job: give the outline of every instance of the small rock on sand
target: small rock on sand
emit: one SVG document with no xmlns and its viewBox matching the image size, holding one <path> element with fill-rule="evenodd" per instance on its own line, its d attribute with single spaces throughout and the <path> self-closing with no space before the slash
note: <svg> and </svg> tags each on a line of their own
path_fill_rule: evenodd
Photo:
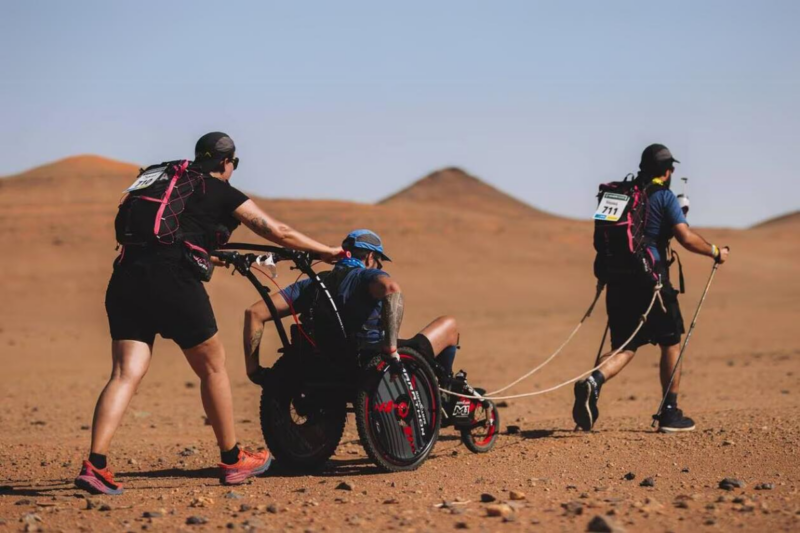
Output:
<svg viewBox="0 0 800 533">
<path fill-rule="evenodd" d="M 719 482 L 719 488 L 725 490 L 731 491 L 737 488 L 745 488 L 746 484 L 742 481 L 738 479 L 734 478 L 728 478 L 726 477 Z"/>
<path fill-rule="evenodd" d="M 214 500 L 207 497 L 202 496 L 195 498 L 191 501 L 190 506 L 196 508 L 205 507 L 209 507 L 214 504 Z"/>
<path fill-rule="evenodd" d="M 509 505 L 505 504 L 493 504 L 486 507 L 487 516 L 492 517 L 501 517 L 505 518 L 511 516 L 514 511 Z"/>
<path fill-rule="evenodd" d="M 38 524 L 43 522 L 42 518 L 38 514 L 32 513 L 27 513 L 21 517 L 19 521 L 29 526 L 34 526 Z"/>
<path fill-rule="evenodd" d="M 561 506 L 565 511 L 565 516 L 578 516 L 583 514 L 584 506 L 582 502 L 574 501 L 569 501 L 571 502 L 562 503 Z"/>
<path fill-rule="evenodd" d="M 587 532 L 604 533 L 624 533 L 625 530 L 611 518 L 606 516 L 597 515 L 587 524 Z"/>
</svg>

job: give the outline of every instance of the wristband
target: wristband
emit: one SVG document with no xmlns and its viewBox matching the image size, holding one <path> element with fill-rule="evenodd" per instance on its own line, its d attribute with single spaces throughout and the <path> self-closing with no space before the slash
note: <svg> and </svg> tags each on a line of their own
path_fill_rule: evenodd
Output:
<svg viewBox="0 0 800 533">
<path fill-rule="evenodd" d="M 713 244 L 712 245 L 712 256 L 715 260 L 716 259 L 720 256 L 720 251 L 719 247 Z"/>
</svg>

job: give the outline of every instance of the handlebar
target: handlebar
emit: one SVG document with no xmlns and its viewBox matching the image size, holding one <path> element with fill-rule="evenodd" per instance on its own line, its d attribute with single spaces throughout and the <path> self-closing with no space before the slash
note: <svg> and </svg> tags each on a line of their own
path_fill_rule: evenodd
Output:
<svg viewBox="0 0 800 533">
<path fill-rule="evenodd" d="M 220 247 L 216 251 L 240 250 L 262 252 L 272 254 L 276 261 L 283 260 L 294 260 L 302 258 L 308 259 L 315 261 L 320 259 L 319 255 L 315 253 L 299 251 L 268 245 L 264 245 L 245 243 L 229 243 Z"/>
<path fill-rule="evenodd" d="M 228 243 L 209 254 L 222 260 L 226 266 L 234 266 L 236 272 L 249 279 L 258 291 L 273 316 L 277 316 L 277 311 L 270 297 L 268 288 L 260 283 L 251 270 L 252 265 L 264 262 L 268 265 L 271 259 L 273 264 L 281 261 L 290 260 L 295 264 L 295 268 L 299 270 L 326 293 L 330 301 L 333 310 L 339 318 L 339 323 L 343 336 L 347 337 L 344 325 L 332 297 L 320 277 L 312 268 L 313 262 L 322 258 L 315 253 L 292 250 L 275 246 L 244 243 Z M 291 346 L 280 319 L 273 322 L 277 329 L 283 345 L 287 349 Z M 238 250 L 253 252 L 263 252 L 259 255 L 252 253 L 242 253 Z M 350 257 L 349 251 L 345 253 L 345 257 Z"/>
<path fill-rule="evenodd" d="M 311 264 L 321 258 L 315 253 L 292 250 L 275 246 L 244 243 L 229 243 L 210 253 L 224 262 L 226 267 L 232 265 L 243 275 L 254 264 L 268 263 L 271 258 L 274 263 L 282 261 L 292 261 L 298 269 L 307 274 L 311 271 Z M 242 253 L 238 250 L 256 252 L 266 252 L 262 254 Z"/>
</svg>

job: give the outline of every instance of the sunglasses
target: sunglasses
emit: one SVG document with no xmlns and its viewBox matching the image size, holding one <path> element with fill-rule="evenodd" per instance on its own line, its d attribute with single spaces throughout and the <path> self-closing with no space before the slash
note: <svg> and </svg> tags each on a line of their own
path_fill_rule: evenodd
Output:
<svg viewBox="0 0 800 533">
<path fill-rule="evenodd" d="M 240 159 L 238 157 L 234 157 L 234 158 L 228 160 L 232 163 L 233 166 L 233 168 L 235 171 L 238 167 Z"/>
</svg>

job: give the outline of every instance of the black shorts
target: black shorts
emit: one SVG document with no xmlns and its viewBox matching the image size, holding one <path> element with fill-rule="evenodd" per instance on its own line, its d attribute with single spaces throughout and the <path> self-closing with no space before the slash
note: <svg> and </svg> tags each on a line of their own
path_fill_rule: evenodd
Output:
<svg viewBox="0 0 800 533">
<path fill-rule="evenodd" d="M 398 348 L 408 347 L 415 350 L 424 356 L 430 361 L 434 360 L 436 355 L 434 352 L 432 345 L 427 337 L 420 333 L 409 339 L 398 339 Z"/>
<path fill-rule="evenodd" d="M 641 316 L 645 313 L 653 295 L 653 287 L 639 284 L 609 284 L 606 290 L 606 302 L 610 328 L 612 349 L 616 349 L 623 345 L 638 326 Z M 662 288 L 661 293 L 666 310 L 666 314 L 657 299 L 651 312 L 642 328 L 633 340 L 626 346 L 626 350 L 634 350 L 646 344 L 658 344 L 662 346 L 671 346 L 680 343 L 681 335 L 685 332 L 683 320 L 677 297 L 678 291 L 667 281 Z"/>
<path fill-rule="evenodd" d="M 167 339 L 172 339 L 183 349 L 194 347 L 211 338 L 217 331 L 217 326 L 209 298 L 200 280 L 186 267 L 174 260 L 134 262 L 116 267 L 107 288 L 105 303 L 112 340 L 136 340 L 153 345 L 156 333 Z"/>
</svg>

